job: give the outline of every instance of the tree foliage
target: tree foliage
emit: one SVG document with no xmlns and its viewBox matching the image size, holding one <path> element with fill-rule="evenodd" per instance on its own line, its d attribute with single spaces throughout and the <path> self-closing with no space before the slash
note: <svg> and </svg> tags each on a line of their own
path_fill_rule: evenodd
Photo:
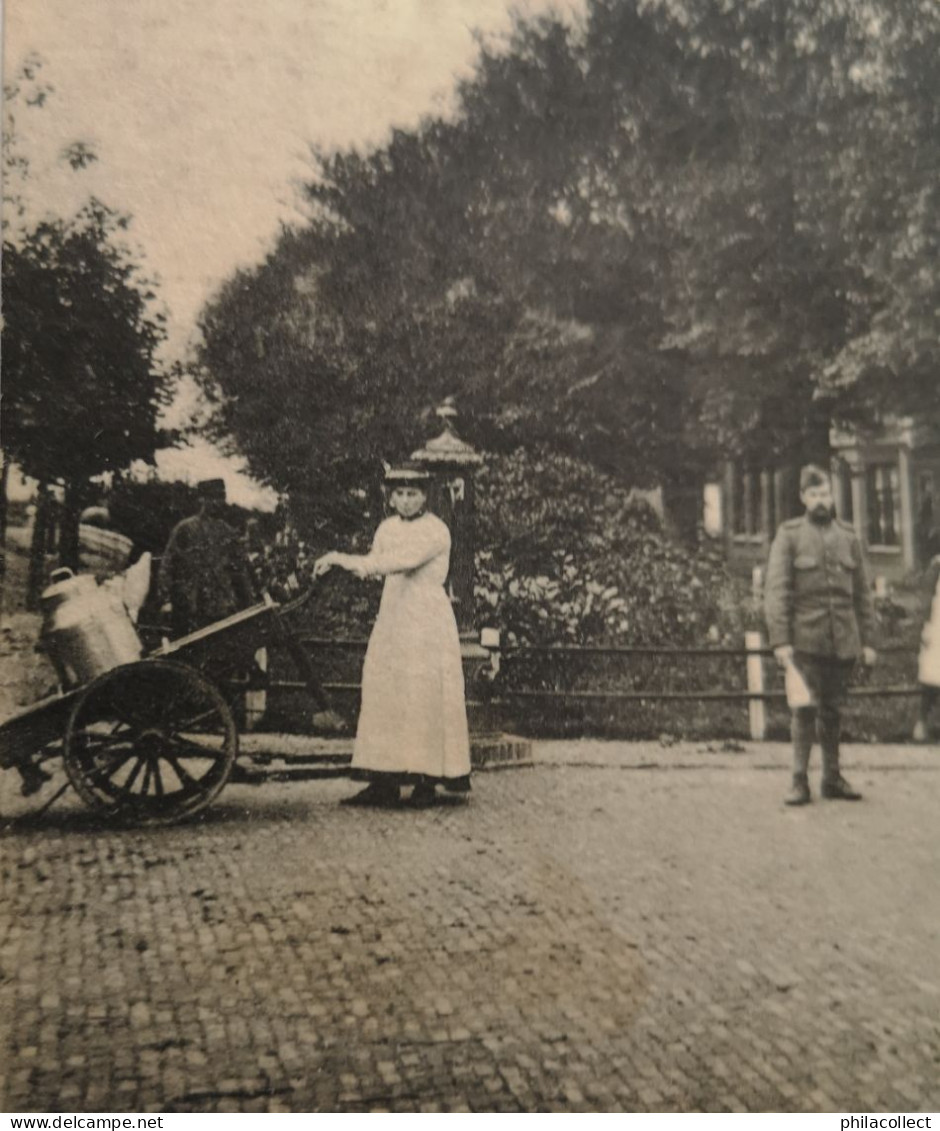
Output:
<svg viewBox="0 0 940 1131">
<path fill-rule="evenodd" d="M 31 166 L 18 139 L 21 114 L 42 109 L 52 89 L 42 78 L 40 60 L 28 58 L 7 88 L 4 146 L 5 185 L 2 277 L 3 297 L 3 371 L 2 438 L 4 452 L 41 483 L 61 482 L 66 491 L 66 518 L 61 548 L 66 564 L 77 564 L 77 519 L 91 476 L 121 470 L 137 459 L 151 460 L 162 439 L 157 414 L 170 397 L 170 377 L 157 355 L 165 334 L 163 313 L 156 307 L 156 295 L 126 240 L 129 219 L 93 198 L 73 217 L 35 219 Z M 74 171 L 96 159 L 88 144 L 76 140 L 59 155 Z"/>
<path fill-rule="evenodd" d="M 728 452 L 758 461 L 791 454 L 824 454 L 830 421 L 855 422 L 894 409 L 937 407 L 939 130 L 935 59 L 940 42 L 940 8 L 915 0 L 589 0 L 583 24 L 573 29 L 558 19 L 519 20 L 508 44 L 482 45 L 474 76 L 460 87 L 457 114 L 393 134 L 379 150 L 316 153 L 308 224 L 284 234 L 266 262 L 233 278 L 204 312 L 203 382 L 217 395 L 215 429 L 239 444 L 256 475 L 297 497 L 307 492 L 310 514 L 325 523 L 354 524 L 358 511 L 347 485 L 370 478 L 378 458 L 413 448 L 420 414 L 444 394 L 457 394 L 480 446 L 498 453 L 541 444 L 625 481 L 681 489 Z"/>
<path fill-rule="evenodd" d="M 137 458 L 152 458 L 158 438 L 157 415 L 167 393 L 154 353 L 164 336 L 162 314 L 151 312 L 153 294 L 139 278 L 138 269 L 114 238 L 126 222 L 97 201 L 91 203 L 71 221 L 47 221 L 28 234 L 22 244 L 5 246 L 3 259 L 4 325 L 4 445 L 27 473 L 43 481 L 59 479 L 76 484 L 102 472 L 120 470 Z"/>
</svg>

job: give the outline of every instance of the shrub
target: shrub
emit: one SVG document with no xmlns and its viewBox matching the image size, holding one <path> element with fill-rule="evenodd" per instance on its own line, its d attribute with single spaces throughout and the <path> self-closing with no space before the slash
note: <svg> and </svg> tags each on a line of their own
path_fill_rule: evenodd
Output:
<svg viewBox="0 0 940 1131">
<path fill-rule="evenodd" d="M 681 545 L 664 532 L 662 522 L 649 503 L 589 465 L 566 456 L 544 452 L 520 451 L 490 460 L 478 479 L 478 550 L 476 558 L 476 596 L 479 621 L 501 628 L 508 644 L 693 644 L 719 641 L 738 627 L 739 609 L 727 601 L 728 578 L 720 551 L 706 544 Z"/>
</svg>

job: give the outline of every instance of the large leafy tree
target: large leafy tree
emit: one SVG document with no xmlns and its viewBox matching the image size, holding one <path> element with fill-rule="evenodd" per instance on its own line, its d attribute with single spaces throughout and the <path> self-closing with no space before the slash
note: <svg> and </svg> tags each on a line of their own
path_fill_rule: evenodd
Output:
<svg viewBox="0 0 940 1131">
<path fill-rule="evenodd" d="M 848 1 L 740 3 L 719 18 L 715 4 L 698 0 L 680 5 L 663 5 L 663 19 L 690 54 L 734 59 L 734 80 L 722 88 L 734 158 L 700 181 L 696 223 L 685 265 L 693 280 L 685 332 L 692 356 L 706 363 L 736 363 L 736 382 L 712 381 L 708 390 L 716 420 L 731 424 L 725 444 L 747 452 L 778 451 L 802 431 L 820 446 L 831 418 L 851 423 L 903 408 L 927 409 L 936 405 L 936 383 L 926 379 L 938 327 L 916 327 L 910 275 L 917 278 L 921 290 L 936 295 L 937 277 L 914 203 L 934 195 L 938 137 L 927 125 L 935 120 L 935 80 L 921 45 L 936 45 L 938 12 L 917 2 L 857 4 Z M 890 344 L 878 328 L 891 328 Z"/>
<path fill-rule="evenodd" d="M 220 389 L 216 427 L 243 446 L 256 473 L 294 494 L 315 483 L 320 511 L 359 478 L 375 457 L 407 448 L 420 411 L 444 393 L 456 393 L 474 417 L 478 442 L 494 450 L 538 442 L 628 480 L 681 490 L 723 452 L 759 460 L 799 452 L 823 454 L 830 420 L 862 420 L 882 411 L 935 402 L 937 122 L 934 57 L 940 14 L 917 0 L 740 0 L 590 0 L 583 26 L 575 32 L 554 18 L 518 23 L 508 46 L 482 49 L 474 77 L 461 87 L 456 117 L 396 134 L 376 152 L 319 154 L 308 194 L 312 219 L 302 231 L 287 232 L 264 265 L 233 280 L 205 312 L 202 363 L 206 384 Z"/>
<path fill-rule="evenodd" d="M 168 395 L 167 379 L 155 356 L 164 335 L 162 313 L 152 311 L 154 295 L 140 275 L 137 264 L 119 239 L 127 221 L 94 200 L 70 221 L 43 221 L 20 242 L 3 247 L 4 329 L 3 443 L 6 451 L 40 483 L 62 482 L 66 500 L 61 557 L 68 565 L 77 563 L 77 518 L 93 475 L 125 468 L 137 458 L 151 459 L 159 441 L 158 414 Z"/>
<path fill-rule="evenodd" d="M 40 502 L 45 501 L 45 484 L 58 483 L 65 488 L 65 505 L 59 550 L 64 564 L 77 565 L 78 516 L 87 496 L 91 476 L 123 470 L 135 459 L 151 459 L 162 438 L 157 415 L 170 396 L 170 377 L 157 352 L 165 337 L 164 314 L 157 308 L 155 293 L 127 239 L 129 219 L 94 198 L 69 219 L 41 216 L 27 145 L 29 115 L 42 110 L 52 92 L 38 58 L 29 57 L 5 87 L 3 265 L 3 369 L 2 438 L 4 454 L 41 483 Z M 77 140 L 62 150 L 59 160 L 77 172 L 96 159 L 93 148 Z M 32 585 L 41 583 L 42 524 L 37 521 Z"/>
<path fill-rule="evenodd" d="M 454 123 L 432 122 L 416 134 L 399 133 L 378 153 L 321 155 L 308 193 L 314 217 L 304 232 L 286 232 L 267 263 L 232 280 L 204 313 L 201 361 L 208 382 L 220 390 L 216 427 L 234 437 L 256 472 L 297 498 L 307 484 L 316 487 L 315 509 L 342 495 L 341 485 L 372 475 L 378 455 L 397 455 L 414 445 L 417 417 L 442 395 L 455 392 L 475 423 L 477 441 L 490 449 L 544 441 L 647 482 L 682 465 L 673 458 L 681 422 L 673 408 L 683 389 L 678 359 L 654 347 L 661 328 L 648 265 L 638 255 L 618 255 L 595 225 L 586 201 L 575 211 L 565 198 L 587 168 L 568 109 L 582 100 L 583 77 L 565 28 L 549 22 L 520 29 L 512 55 L 483 54 L 479 81 L 463 89 L 463 113 Z"/>
</svg>

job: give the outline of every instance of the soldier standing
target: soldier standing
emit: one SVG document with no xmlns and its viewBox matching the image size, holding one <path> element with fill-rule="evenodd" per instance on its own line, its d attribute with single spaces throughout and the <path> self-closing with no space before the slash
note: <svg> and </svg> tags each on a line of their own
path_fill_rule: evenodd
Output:
<svg viewBox="0 0 940 1131">
<path fill-rule="evenodd" d="M 806 511 L 804 516 L 784 522 L 778 530 L 770 554 L 765 595 L 765 614 L 771 646 L 780 667 L 796 666 L 809 690 L 812 703 L 792 710 L 793 782 L 785 804 L 802 805 L 811 801 L 807 773 L 814 735 L 818 728 L 823 767 L 821 792 L 824 799 L 857 800 L 861 797 L 839 773 L 840 708 L 846 697 L 850 675 L 860 655 L 866 665 L 874 665 L 874 609 L 860 544 L 853 527 L 835 518 L 830 475 L 822 469 L 811 464 L 801 469 L 799 494 Z"/>
</svg>

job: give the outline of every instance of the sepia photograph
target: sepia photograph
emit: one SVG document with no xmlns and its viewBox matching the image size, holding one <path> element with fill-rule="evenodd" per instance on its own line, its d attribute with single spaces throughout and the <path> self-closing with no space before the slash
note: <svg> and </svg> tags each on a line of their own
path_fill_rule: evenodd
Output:
<svg viewBox="0 0 940 1131">
<path fill-rule="evenodd" d="M 7 1127 L 178 1129 L 218 1116 L 378 1113 L 668 1113 L 682 1120 L 787 1112 L 834 1128 L 929 1128 L 940 1098 L 940 4 L 932 0 L 4 0 L 0 398 L 0 1101 Z"/>
</svg>

